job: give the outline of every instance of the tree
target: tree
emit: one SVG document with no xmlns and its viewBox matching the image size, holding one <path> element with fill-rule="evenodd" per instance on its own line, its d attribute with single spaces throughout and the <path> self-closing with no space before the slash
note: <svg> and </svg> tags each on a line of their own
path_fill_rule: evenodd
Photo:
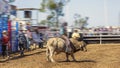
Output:
<svg viewBox="0 0 120 68">
<path fill-rule="evenodd" d="M 59 16 L 63 16 L 64 15 L 63 10 L 64 5 L 65 6 L 68 1 L 69 3 L 69 0 L 42 0 L 41 7 L 40 11 L 43 12 L 48 12 L 49 14 L 47 18 L 47 20 L 51 22 L 54 21 L 54 24 L 57 28 L 59 25 Z"/>
<path fill-rule="evenodd" d="M 82 17 L 78 14 L 76 14 L 74 15 L 75 21 L 75 26 L 82 28 L 81 29 L 85 28 L 88 24 L 87 22 L 89 18 L 90 17 L 80 18 Z"/>
<path fill-rule="evenodd" d="M 48 25 L 50 27 L 55 25 L 51 22 L 47 20 L 43 20 L 38 24 L 42 25 L 40 24 L 44 25 Z"/>
<path fill-rule="evenodd" d="M 47 25 L 45 24 L 49 21 L 45 20 L 42 20 L 39 24 Z"/>
</svg>

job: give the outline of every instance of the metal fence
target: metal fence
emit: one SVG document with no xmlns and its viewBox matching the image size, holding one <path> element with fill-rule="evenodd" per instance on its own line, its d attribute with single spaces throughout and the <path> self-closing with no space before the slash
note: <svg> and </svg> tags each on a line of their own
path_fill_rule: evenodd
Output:
<svg viewBox="0 0 120 68">
<path fill-rule="evenodd" d="M 83 32 L 79 33 L 82 34 L 81 37 L 82 39 L 88 43 L 97 43 L 101 44 L 106 43 L 120 43 L 120 32 Z"/>
</svg>

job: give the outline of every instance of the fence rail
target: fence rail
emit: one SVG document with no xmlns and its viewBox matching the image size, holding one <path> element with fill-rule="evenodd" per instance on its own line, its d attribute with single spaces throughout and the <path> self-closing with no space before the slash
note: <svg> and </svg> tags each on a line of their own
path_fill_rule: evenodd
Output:
<svg viewBox="0 0 120 68">
<path fill-rule="evenodd" d="M 90 32 L 92 33 L 88 32 L 82 32 L 79 34 L 82 34 L 83 41 L 84 40 L 89 43 L 93 42 L 94 43 L 101 43 L 99 44 L 108 43 L 117 43 L 115 42 L 120 43 L 120 32 Z"/>
</svg>

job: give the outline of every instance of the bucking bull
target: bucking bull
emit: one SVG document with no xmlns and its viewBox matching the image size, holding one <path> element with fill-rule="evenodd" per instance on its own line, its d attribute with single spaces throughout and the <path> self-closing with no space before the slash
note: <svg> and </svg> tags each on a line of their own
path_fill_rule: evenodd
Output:
<svg viewBox="0 0 120 68">
<path fill-rule="evenodd" d="M 53 56 L 55 53 L 58 54 L 61 52 L 64 52 L 66 55 L 66 61 L 69 61 L 69 56 L 70 54 L 73 60 L 73 61 L 77 61 L 76 60 L 74 56 L 74 53 L 80 50 L 83 51 L 87 51 L 86 45 L 88 45 L 83 41 L 78 41 L 71 38 L 70 41 L 70 45 L 72 49 L 71 48 L 71 52 L 67 53 L 66 53 L 65 49 L 66 51 L 66 47 L 65 40 L 62 39 L 62 38 L 54 37 L 56 38 L 51 38 L 47 41 L 46 48 L 47 61 L 54 62 L 56 61 L 53 59 Z"/>
</svg>

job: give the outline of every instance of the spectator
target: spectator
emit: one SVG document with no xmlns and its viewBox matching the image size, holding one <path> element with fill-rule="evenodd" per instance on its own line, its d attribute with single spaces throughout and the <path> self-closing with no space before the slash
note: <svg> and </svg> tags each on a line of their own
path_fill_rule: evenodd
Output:
<svg viewBox="0 0 120 68">
<path fill-rule="evenodd" d="M 43 35 L 44 34 L 40 33 L 40 39 L 41 41 L 39 43 L 39 48 L 43 48 Z"/>
<path fill-rule="evenodd" d="M 25 34 L 27 41 L 27 49 L 29 50 L 30 45 L 32 40 L 32 34 L 29 28 L 28 31 L 26 28 L 25 33 Z"/>
<path fill-rule="evenodd" d="M 18 42 L 20 51 L 20 55 L 23 56 L 24 54 L 24 50 L 26 49 L 27 45 L 27 40 L 23 31 L 24 30 L 20 30 L 18 36 Z"/>
<path fill-rule="evenodd" d="M 44 41 L 40 39 L 40 34 L 36 28 L 35 32 L 32 33 L 33 41 L 34 39 L 35 43 L 37 43 L 39 46 L 40 48 L 40 43 Z"/>
<path fill-rule="evenodd" d="M 9 42 L 9 38 L 7 34 L 7 31 L 3 31 L 2 34 L 3 34 L 2 41 L 2 55 L 4 59 L 6 55 L 8 57 L 9 57 L 8 54 L 7 49 Z"/>
</svg>

